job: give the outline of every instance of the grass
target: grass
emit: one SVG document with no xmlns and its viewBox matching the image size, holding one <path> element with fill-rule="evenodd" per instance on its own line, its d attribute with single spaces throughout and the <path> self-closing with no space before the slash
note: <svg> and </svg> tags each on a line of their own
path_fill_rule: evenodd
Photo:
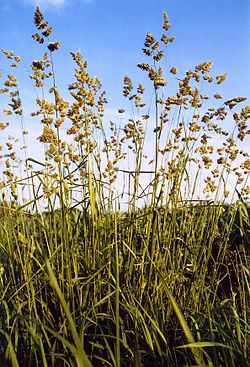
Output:
<svg viewBox="0 0 250 367">
<path fill-rule="evenodd" d="M 69 85 L 70 101 L 63 100 L 57 88 L 53 55 L 60 47 L 59 42 L 51 42 L 52 29 L 45 21 L 38 7 L 35 13 L 36 34 L 32 38 L 48 49 L 41 60 L 32 62 L 32 79 L 37 90 L 37 110 L 31 114 L 42 123 L 42 132 L 38 139 L 44 146 L 45 153 L 44 160 L 29 156 L 25 146 L 22 152 L 15 150 L 15 141 L 9 139 L 3 148 L 0 217 L 0 366 L 223 366 L 248 366 L 250 333 L 249 318 L 249 235 L 250 229 L 248 195 L 249 155 L 238 147 L 248 134 L 249 106 L 237 107 L 246 98 L 236 97 L 218 104 L 219 93 L 214 94 L 214 108 L 208 100 L 209 96 L 198 90 L 199 82 L 212 84 L 214 89 L 226 79 L 225 75 L 211 76 L 212 63 L 207 61 L 182 75 L 176 95 L 164 97 L 167 92 L 167 84 L 161 64 L 164 57 L 164 50 L 175 38 L 168 36 L 170 26 L 168 18 L 164 13 L 163 34 L 159 42 L 148 32 L 143 51 L 149 61 L 137 65 L 148 75 L 156 101 L 153 107 L 146 103 L 147 95 L 141 82 L 135 88 L 129 76 L 124 77 L 124 107 L 119 109 L 119 114 L 125 114 L 126 103 L 133 113 L 123 126 L 104 122 L 106 99 L 99 80 L 90 76 L 80 53 L 71 53 L 76 64 L 74 81 Z M 26 125 L 17 78 L 8 73 L 1 76 L 3 99 L 11 101 L 2 112 L 6 118 L 20 120 L 21 126 Z M 146 136 L 154 134 L 154 159 L 145 157 Z M 13 69 L 17 67 L 22 60 L 11 51 L 2 50 Z M 234 120 L 235 127 L 232 133 L 225 131 L 222 124 L 227 116 Z M 219 136 L 221 144 L 218 148 L 209 143 Z M 177 70 L 174 66 L 169 72 L 174 79 Z M 73 140 L 63 138 L 63 128 Z M 8 130 L 8 123 L 1 123 L 1 130 Z M 127 160 L 133 162 L 132 169 L 125 165 Z M 27 133 L 24 129 L 22 139 L 24 146 Z M 233 179 L 234 188 L 229 189 Z"/>
</svg>

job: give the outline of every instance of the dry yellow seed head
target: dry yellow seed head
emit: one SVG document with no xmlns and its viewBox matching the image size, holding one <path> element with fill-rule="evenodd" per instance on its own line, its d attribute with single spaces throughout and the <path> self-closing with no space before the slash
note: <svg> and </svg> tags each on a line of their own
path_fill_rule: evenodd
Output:
<svg viewBox="0 0 250 367">
<path fill-rule="evenodd" d="M 12 115 L 12 111 L 8 110 L 3 110 L 4 115 Z"/>
<path fill-rule="evenodd" d="M 170 70 L 170 73 L 175 74 L 177 74 L 178 70 L 176 67 L 172 67 Z"/>
<path fill-rule="evenodd" d="M 223 82 L 227 79 L 227 74 L 222 74 L 224 75 L 220 75 L 216 76 L 217 84 L 221 84 Z"/>
<path fill-rule="evenodd" d="M 57 143 L 57 136 L 56 134 L 49 126 L 45 125 L 43 129 L 43 134 L 36 139 L 40 141 L 40 142 L 47 143 Z"/>
<path fill-rule="evenodd" d="M 216 99 L 222 99 L 222 96 L 219 94 L 215 94 L 214 97 Z"/>
<path fill-rule="evenodd" d="M 34 22 L 37 27 L 39 27 L 43 21 L 43 14 L 41 12 L 39 7 L 37 7 L 34 14 Z"/>
<path fill-rule="evenodd" d="M 164 12 L 163 15 L 164 20 L 163 29 L 165 29 L 167 32 L 170 28 L 170 24 L 168 16 L 166 12 Z"/>
<path fill-rule="evenodd" d="M 47 46 L 50 51 L 52 52 L 59 49 L 60 47 L 60 43 L 58 42 L 50 42 L 48 46 Z"/>
<path fill-rule="evenodd" d="M 213 64 L 213 62 L 209 61 L 210 62 L 205 62 L 196 66 L 195 68 L 195 72 L 199 72 L 201 71 L 203 73 L 208 72 L 210 71 Z"/>
</svg>

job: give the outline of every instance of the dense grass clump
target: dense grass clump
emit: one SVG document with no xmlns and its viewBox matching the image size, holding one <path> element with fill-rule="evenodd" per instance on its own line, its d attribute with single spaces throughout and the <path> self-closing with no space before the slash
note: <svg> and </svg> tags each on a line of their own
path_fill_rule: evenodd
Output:
<svg viewBox="0 0 250 367">
<path fill-rule="evenodd" d="M 0 366 L 136 366 L 247 366 L 250 357 L 249 292 L 249 269 L 250 207 L 248 202 L 249 156 L 239 145 L 249 133 L 247 122 L 250 116 L 250 105 L 239 110 L 238 104 L 246 100 L 243 96 L 217 103 L 222 98 L 215 89 L 226 79 L 226 75 L 211 76 L 212 62 L 205 62 L 179 76 L 177 95 L 166 97 L 168 84 L 162 67 L 165 49 L 175 38 L 167 35 L 170 27 L 168 16 L 164 13 L 163 34 L 158 42 L 150 32 L 146 36 L 143 51 L 148 62 L 138 64 L 152 83 L 154 105 L 146 102 L 148 96 L 141 82 L 135 88 L 129 76 L 124 77 L 124 106 L 118 110 L 126 122 L 121 125 L 105 121 L 105 93 L 99 80 L 87 73 L 87 64 L 79 52 L 71 54 L 75 63 L 75 80 L 69 86 L 69 101 L 62 98 L 56 83 L 53 55 L 60 47 L 59 42 L 51 42 L 52 29 L 37 7 L 34 20 L 37 31 L 32 38 L 48 49 L 41 59 L 33 61 L 31 78 L 37 90 L 37 110 L 30 114 L 43 125 L 38 140 L 44 147 L 44 159 L 29 155 L 26 147 L 27 131 L 23 129 L 21 152 L 15 149 L 16 139 L 10 136 L 2 149 L 1 164 L 2 168 L 0 214 Z M 1 130 L 8 131 L 13 120 L 20 119 L 21 127 L 26 125 L 17 77 L 8 73 L 1 75 L 1 92 L 8 107 L 0 111 L 10 120 L 0 124 Z M 12 68 L 17 68 L 22 59 L 11 51 L 2 50 Z M 209 84 L 214 93 L 213 106 L 208 95 L 198 89 L 200 81 Z M 149 137 L 154 140 L 154 152 L 149 159 L 144 151 Z M 223 129 L 223 120 L 231 118 L 235 125 L 232 134 Z M 172 66 L 169 79 L 174 78 L 179 70 Z M 127 99 L 132 111 L 129 116 L 125 109 Z M 128 159 L 132 166 L 125 165 Z"/>
</svg>

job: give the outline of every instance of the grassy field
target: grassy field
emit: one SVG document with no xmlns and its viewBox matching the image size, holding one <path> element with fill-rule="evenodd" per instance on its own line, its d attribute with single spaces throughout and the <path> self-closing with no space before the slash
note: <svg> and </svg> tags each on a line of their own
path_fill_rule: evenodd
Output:
<svg viewBox="0 0 250 367">
<path fill-rule="evenodd" d="M 53 55 L 60 47 L 59 42 L 51 42 L 52 30 L 37 7 L 34 20 L 37 31 L 32 37 L 46 50 L 42 59 L 33 61 L 30 76 L 37 91 L 37 110 L 30 114 L 41 122 L 41 132 L 37 139 L 44 148 L 44 157 L 29 156 L 25 147 L 28 133 L 25 129 L 21 138 L 24 147 L 20 152 L 13 137 L 8 138 L 1 150 L 2 178 L 0 182 L 1 197 L 0 210 L 0 366 L 82 366 L 132 366 L 213 366 L 248 367 L 250 358 L 249 285 L 250 208 L 249 203 L 249 154 L 238 147 L 249 133 L 250 106 L 239 107 L 245 98 L 238 96 L 224 102 L 218 92 L 210 97 L 199 90 L 200 84 L 218 87 L 226 79 L 226 75 L 211 75 L 212 62 L 205 62 L 184 73 L 174 68 L 163 71 L 164 50 L 175 40 L 169 33 L 169 17 L 164 13 L 162 37 L 158 42 L 150 32 L 146 36 L 143 52 L 147 62 L 137 64 L 152 83 L 154 102 L 150 107 L 142 83 L 135 85 L 127 75 L 124 79 L 124 108 L 118 109 L 118 117 L 131 112 L 123 125 L 105 121 L 106 98 L 99 80 L 89 75 L 86 63 L 79 52 L 71 54 L 75 63 L 75 80 L 68 86 L 69 100 L 63 99 L 57 87 Z M 4 72 L 0 77 L 2 97 L 7 106 L 1 110 L 5 122 L 0 123 L 3 132 L 11 128 L 13 119 L 24 126 L 24 116 L 18 80 L 11 72 Z M 179 86 L 175 96 L 167 95 L 166 72 L 170 79 L 178 76 Z M 11 51 L 2 50 L 12 70 L 21 65 L 21 59 Z M 154 138 L 154 150 L 150 158 L 144 155 L 148 135 Z M 231 118 L 235 127 L 232 132 L 224 131 L 223 120 Z M 128 168 L 125 163 L 128 158 L 134 164 Z"/>
</svg>

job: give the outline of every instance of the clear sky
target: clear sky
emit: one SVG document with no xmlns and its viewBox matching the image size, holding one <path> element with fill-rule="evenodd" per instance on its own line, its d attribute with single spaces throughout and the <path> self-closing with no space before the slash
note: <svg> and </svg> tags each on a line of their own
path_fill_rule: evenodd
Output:
<svg viewBox="0 0 250 367">
<path fill-rule="evenodd" d="M 169 15 L 172 34 L 176 36 L 176 41 L 169 49 L 169 53 L 165 61 L 167 67 L 176 66 L 184 70 L 202 62 L 210 60 L 214 61 L 214 72 L 219 73 L 227 73 L 229 77 L 223 88 L 227 96 L 241 95 L 250 96 L 250 0 L 245 0 L 69 0 L 0 0 L 0 48 L 12 49 L 21 56 L 28 67 L 33 58 L 37 60 L 42 53 L 42 48 L 31 39 L 31 35 L 36 31 L 33 22 L 33 14 L 37 4 L 54 30 L 54 38 L 61 43 L 62 47 L 56 56 L 58 80 L 62 74 L 68 81 L 72 80 L 72 61 L 68 52 L 80 49 L 84 56 L 89 62 L 90 70 L 96 75 L 100 77 L 108 94 L 111 105 L 118 104 L 121 94 L 123 76 L 127 74 L 143 79 L 143 72 L 136 69 L 136 64 L 143 61 L 142 48 L 146 32 L 151 32 L 155 35 L 160 35 L 162 23 L 162 12 L 166 11 Z"/>
<path fill-rule="evenodd" d="M 135 66 L 139 63 L 146 61 L 141 50 L 144 42 L 146 33 L 150 32 L 157 37 L 162 34 L 162 15 L 163 11 L 168 13 L 171 25 L 169 35 L 173 35 L 177 38 L 174 43 L 168 47 L 167 56 L 162 63 L 168 71 L 173 65 L 182 71 L 182 77 L 185 71 L 204 61 L 214 61 L 213 71 L 214 75 L 228 73 L 228 79 L 223 83 L 218 91 L 226 98 L 238 96 L 250 97 L 250 0 L 0 0 L 0 48 L 11 50 L 22 57 L 24 66 L 20 79 L 20 89 L 27 100 L 35 97 L 34 90 L 28 76 L 30 72 L 29 66 L 34 59 L 40 59 L 46 50 L 46 46 L 42 47 L 35 42 L 31 37 L 36 31 L 33 19 L 35 8 L 39 6 L 45 18 L 53 28 L 52 41 L 60 41 L 61 49 L 54 53 L 57 79 L 64 89 L 73 79 L 74 64 L 68 51 L 80 50 L 85 58 L 89 61 L 89 74 L 99 76 L 107 93 L 109 111 L 114 111 L 121 107 L 124 102 L 122 94 L 123 78 L 127 74 L 137 81 L 145 81 L 146 75 Z M 0 69 L 2 68 L 3 56 L 0 54 Z M 37 125 L 33 132 L 37 137 Z M 169 86 L 170 94 L 174 93 Z"/>
</svg>

